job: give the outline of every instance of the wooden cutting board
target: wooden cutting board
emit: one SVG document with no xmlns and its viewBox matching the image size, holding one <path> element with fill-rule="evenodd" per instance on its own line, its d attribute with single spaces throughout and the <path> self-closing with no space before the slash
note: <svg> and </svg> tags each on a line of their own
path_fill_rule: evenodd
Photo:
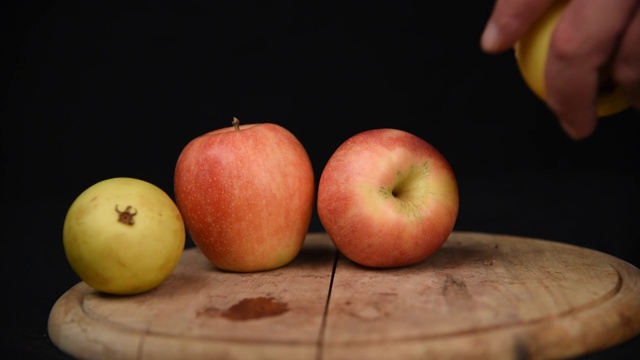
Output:
<svg viewBox="0 0 640 360">
<path fill-rule="evenodd" d="M 592 250 L 543 240 L 469 232 L 454 232 L 440 250 L 426 261 L 411 267 L 383 270 L 362 268 L 341 256 L 325 233 L 310 233 L 300 254 L 291 264 L 273 271 L 245 274 L 222 272 L 211 265 L 196 247 L 185 250 L 179 266 L 165 282 L 150 292 L 133 296 L 109 296 L 97 292 L 81 282 L 62 295 L 50 311 L 49 334 L 53 344 L 76 358 L 97 359 L 356 359 L 492 358 L 571 358 L 615 345 L 640 334 L 640 269 L 617 258 Z"/>
</svg>

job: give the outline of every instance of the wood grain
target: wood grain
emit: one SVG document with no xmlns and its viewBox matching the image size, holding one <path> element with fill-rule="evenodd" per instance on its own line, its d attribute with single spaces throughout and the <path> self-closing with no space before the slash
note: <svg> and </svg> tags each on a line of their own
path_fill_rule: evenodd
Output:
<svg viewBox="0 0 640 360">
<path fill-rule="evenodd" d="M 196 248 L 186 250 L 177 269 L 161 286 L 147 293 L 134 296 L 107 296 L 79 283 L 64 294 L 53 306 L 49 320 L 49 335 L 55 346 L 76 357 L 90 359 L 270 359 L 324 359 L 523 358 L 571 358 L 618 344 L 640 333 L 640 270 L 626 262 L 599 252 L 574 246 L 536 239 L 467 232 L 454 232 L 440 250 L 426 261 L 411 267 L 382 270 L 361 267 L 340 256 L 326 234 L 309 233 L 302 251 L 293 263 L 274 271 L 246 274 L 221 272 L 211 265 Z"/>
</svg>

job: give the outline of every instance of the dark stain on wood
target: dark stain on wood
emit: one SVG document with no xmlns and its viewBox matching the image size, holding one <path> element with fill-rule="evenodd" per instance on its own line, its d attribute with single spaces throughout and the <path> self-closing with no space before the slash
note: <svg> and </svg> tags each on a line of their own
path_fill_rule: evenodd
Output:
<svg viewBox="0 0 640 360">
<path fill-rule="evenodd" d="M 442 293 L 445 298 L 449 298 L 453 297 L 457 298 L 461 297 L 468 298 L 471 296 L 470 295 L 465 282 L 463 280 L 455 278 L 453 275 L 447 274 L 444 284 L 442 288 Z"/>
<path fill-rule="evenodd" d="M 256 298 L 246 298 L 240 301 L 221 313 L 220 315 L 226 319 L 238 321 L 250 320 L 280 315 L 288 311 L 287 304 L 279 301 L 272 297 L 258 297 Z"/>
<path fill-rule="evenodd" d="M 531 354 L 527 344 L 523 341 L 520 339 L 516 339 L 515 343 L 514 354 L 513 359 L 518 360 L 527 360 L 532 358 Z"/>
<path fill-rule="evenodd" d="M 445 299 L 448 307 L 450 310 L 455 312 L 460 311 L 467 310 L 474 307 L 473 299 L 464 280 L 457 278 L 450 274 L 447 274 L 441 290 L 442 295 Z"/>
</svg>

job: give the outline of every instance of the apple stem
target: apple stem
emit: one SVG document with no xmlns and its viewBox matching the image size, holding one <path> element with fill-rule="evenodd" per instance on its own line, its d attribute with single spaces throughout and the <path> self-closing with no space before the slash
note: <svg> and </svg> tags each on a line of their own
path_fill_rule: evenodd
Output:
<svg viewBox="0 0 640 360">
<path fill-rule="evenodd" d="M 240 123 L 239 119 L 236 117 L 234 117 L 232 123 L 233 127 L 234 126 L 236 131 L 237 131 L 241 130 L 239 129 Z"/>
</svg>

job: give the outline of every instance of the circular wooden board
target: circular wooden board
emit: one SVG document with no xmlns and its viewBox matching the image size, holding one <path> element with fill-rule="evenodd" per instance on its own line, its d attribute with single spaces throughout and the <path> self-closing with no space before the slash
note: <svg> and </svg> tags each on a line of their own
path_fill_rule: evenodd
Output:
<svg viewBox="0 0 640 360">
<path fill-rule="evenodd" d="M 414 266 L 384 270 L 363 268 L 341 257 L 325 233 L 310 233 L 300 254 L 290 265 L 272 271 L 244 274 L 218 271 L 196 248 L 186 249 L 179 265 L 167 280 L 154 290 L 136 296 L 112 296 L 99 293 L 81 282 L 62 295 L 50 311 L 49 336 L 55 345 L 72 356 L 87 359 L 259 359 L 263 358 L 294 359 L 543 358 L 565 358 L 579 356 L 624 342 L 640 333 L 640 270 L 628 263 L 597 251 L 543 240 L 469 232 L 454 232 L 440 250 L 430 258 Z"/>
</svg>

